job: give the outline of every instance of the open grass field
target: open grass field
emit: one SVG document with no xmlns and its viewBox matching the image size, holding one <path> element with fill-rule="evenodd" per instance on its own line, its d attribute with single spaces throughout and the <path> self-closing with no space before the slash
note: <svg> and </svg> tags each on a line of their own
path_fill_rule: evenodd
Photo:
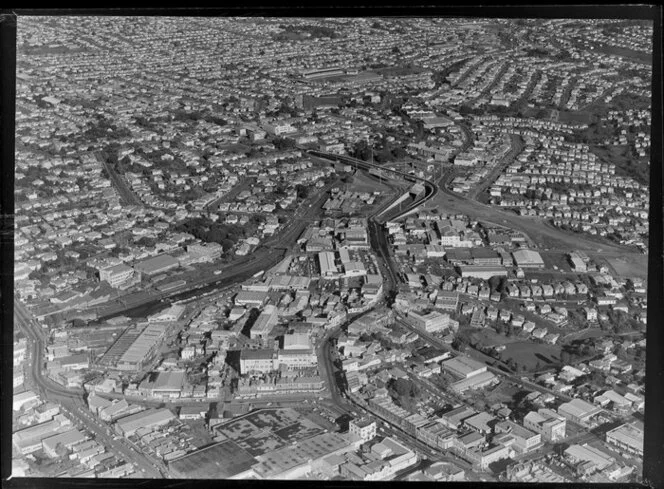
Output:
<svg viewBox="0 0 664 489">
<path fill-rule="evenodd" d="M 566 111 L 558 111 L 558 120 L 562 123 L 568 123 L 589 124 L 592 118 L 592 114 L 588 112 L 584 111 Z"/>
<path fill-rule="evenodd" d="M 560 346 L 527 342 L 516 342 L 507 345 L 505 350 L 501 354 L 501 360 L 506 362 L 512 359 L 519 365 L 523 365 L 526 370 L 534 370 L 539 368 L 543 368 L 550 364 L 554 364 L 560 362 L 560 353 L 561 349 Z"/>
<path fill-rule="evenodd" d="M 558 268 L 559 271 L 566 272 L 572 272 L 572 270 L 566 253 L 558 252 L 541 252 L 540 255 L 541 255 L 545 265 L 545 269 L 554 270 L 554 266 Z"/>
<path fill-rule="evenodd" d="M 509 338 L 503 335 L 498 334 L 494 329 L 490 328 L 484 328 L 479 330 L 473 329 L 471 336 L 476 340 L 482 345 L 487 347 L 508 344 L 514 341 L 514 338 Z"/>
<path fill-rule="evenodd" d="M 600 256 L 595 258 L 597 262 L 606 262 L 615 273 L 617 275 L 621 277 L 634 277 L 647 278 L 648 260 L 647 255 L 641 254 L 627 254 L 627 253 L 621 256 L 612 256 L 604 257 Z"/>
<path fill-rule="evenodd" d="M 652 65 L 652 53 L 643 52 L 617 46 L 612 46 L 604 44 L 597 44 L 595 47 L 595 51 L 606 54 L 629 58 L 634 61 L 649 65 Z"/>
</svg>

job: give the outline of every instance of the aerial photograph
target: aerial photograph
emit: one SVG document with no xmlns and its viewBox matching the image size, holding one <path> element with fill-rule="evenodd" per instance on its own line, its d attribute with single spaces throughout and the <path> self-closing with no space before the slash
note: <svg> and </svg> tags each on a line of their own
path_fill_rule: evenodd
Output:
<svg viewBox="0 0 664 489">
<path fill-rule="evenodd" d="M 231 479 L 333 481 L 607 482 L 643 483 L 653 21 L 613 18 L 380 17 L 17 16 L 16 55 L 13 383 L 11 443 L 11 478 Z"/>
</svg>

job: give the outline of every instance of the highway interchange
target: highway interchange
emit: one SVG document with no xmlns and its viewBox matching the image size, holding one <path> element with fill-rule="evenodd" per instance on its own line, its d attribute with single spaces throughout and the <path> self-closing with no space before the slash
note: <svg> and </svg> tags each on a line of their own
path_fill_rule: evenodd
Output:
<svg viewBox="0 0 664 489">
<path fill-rule="evenodd" d="M 96 419 L 86 409 L 82 390 L 66 388 L 44 377 L 42 369 L 46 336 L 43 329 L 19 301 L 15 299 L 15 321 L 29 339 L 30 351 L 28 363 L 29 385 L 34 385 L 42 396 L 59 403 L 64 411 L 73 417 L 77 425 L 84 427 L 102 441 L 105 446 L 136 465 L 145 477 L 166 477 L 168 472 L 163 464 L 142 454 L 126 439 L 115 436 L 107 425 Z M 316 199 L 310 198 L 310 204 L 301 206 L 283 232 L 265 242 L 251 256 L 225 268 L 222 277 L 205 275 L 187 285 L 187 291 L 205 286 L 228 287 L 276 264 L 283 256 L 274 249 L 290 249 L 307 225 L 318 215 L 327 193 L 333 184 L 329 184 L 318 193 Z M 502 222 L 517 229 L 527 229 L 532 238 L 533 227 L 539 230 L 538 237 L 545 236 L 557 240 L 569 240 L 569 233 L 529 220 L 527 226 L 523 225 L 523 218 L 460 196 L 448 190 L 445 186 L 450 174 L 444 176 L 438 184 L 400 171 L 382 168 L 383 175 L 424 185 L 424 192 L 398 213 L 404 215 L 431 202 L 442 191 L 448 210 Z M 335 374 L 332 341 L 339 333 L 342 327 L 338 326 L 327 331 L 316 347 L 321 375 L 325 380 L 330 401 L 339 411 L 356 415 L 360 412 L 368 415 L 368 410 L 340 391 Z M 399 280 L 392 261 L 382 222 L 376 218 L 377 211 L 369 218 L 368 227 L 372 247 L 377 252 L 385 281 L 385 294 L 388 300 L 396 290 Z M 385 421 L 381 426 L 383 433 L 407 439 L 409 445 L 416 447 L 420 454 L 431 460 L 449 459 L 462 466 L 469 465 L 455 457 L 441 454 Z M 354 158 L 311 151 L 312 156 L 354 164 L 364 170 L 381 167 Z M 160 299 L 152 297 L 126 301 L 105 314 L 110 317 Z M 460 353 L 436 338 L 412 327 L 400 318 L 399 323 L 407 329 L 415 332 L 430 344 L 445 350 Z M 549 390 L 489 365 L 494 373 L 524 387 L 541 391 Z M 575 242 L 596 248 L 596 243 L 575 236 Z M 558 393 L 553 394 L 565 398 Z"/>
</svg>

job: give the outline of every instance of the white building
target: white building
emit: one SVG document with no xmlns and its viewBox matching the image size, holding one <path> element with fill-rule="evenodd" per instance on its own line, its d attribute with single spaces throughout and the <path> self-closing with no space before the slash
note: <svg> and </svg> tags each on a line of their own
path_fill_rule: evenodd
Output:
<svg viewBox="0 0 664 489">
<path fill-rule="evenodd" d="M 349 438 L 354 442 L 366 443 L 376 436 L 377 429 L 377 425 L 375 421 L 364 418 L 356 420 L 351 420 L 349 424 Z"/>
<path fill-rule="evenodd" d="M 112 287 L 116 287 L 120 285 L 128 280 L 132 277 L 134 273 L 134 269 L 124 264 L 119 264 L 99 271 L 100 279 L 102 281 L 107 281 Z"/>
<path fill-rule="evenodd" d="M 565 438 L 566 434 L 566 419 L 552 410 L 548 409 L 539 409 L 537 412 L 533 411 L 527 414 L 524 418 L 524 427 L 536 433 L 540 433 L 546 441 L 555 442 Z"/>
</svg>

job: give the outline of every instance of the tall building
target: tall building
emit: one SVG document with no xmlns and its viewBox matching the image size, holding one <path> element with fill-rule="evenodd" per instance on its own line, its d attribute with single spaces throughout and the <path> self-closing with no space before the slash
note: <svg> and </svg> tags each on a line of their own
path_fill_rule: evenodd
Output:
<svg viewBox="0 0 664 489">
<path fill-rule="evenodd" d="M 118 264 L 118 265 L 103 269 L 99 271 L 100 281 L 107 281 L 112 287 L 116 287 L 120 285 L 130 279 L 134 274 L 134 269 L 124 264 Z"/>
<path fill-rule="evenodd" d="M 408 314 L 407 319 L 413 326 L 430 333 L 442 331 L 448 328 L 450 323 L 450 316 L 447 314 L 434 311 L 421 315 L 411 310 Z"/>
<path fill-rule="evenodd" d="M 524 418 L 524 424 L 525 428 L 540 434 L 548 441 L 555 442 L 566 437 L 566 419 L 552 410 L 548 409 L 539 409 L 537 412 L 533 411 L 527 414 Z"/>
<path fill-rule="evenodd" d="M 377 430 L 377 425 L 375 421 L 367 418 L 361 418 L 356 420 L 351 420 L 349 424 L 349 437 L 352 442 L 356 442 L 365 443 L 371 440 L 376 436 Z"/>
</svg>

